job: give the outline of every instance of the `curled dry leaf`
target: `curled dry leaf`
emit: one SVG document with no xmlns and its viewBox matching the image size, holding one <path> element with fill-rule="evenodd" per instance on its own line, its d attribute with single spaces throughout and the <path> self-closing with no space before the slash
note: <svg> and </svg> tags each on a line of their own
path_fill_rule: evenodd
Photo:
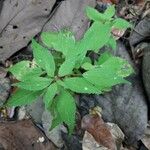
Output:
<svg viewBox="0 0 150 150">
<path fill-rule="evenodd" d="M 82 149 L 85 150 L 109 150 L 107 148 L 102 146 L 96 141 L 95 140 L 91 134 L 88 132 L 86 130 L 83 138 L 83 143 L 82 141 L 83 145 L 82 143 Z"/>
<path fill-rule="evenodd" d="M 120 149 L 122 145 L 122 143 L 124 139 L 125 136 L 121 129 L 119 128 L 117 124 L 111 123 L 107 122 L 109 123 L 106 123 L 115 141 L 117 148 L 118 149 Z"/>
<path fill-rule="evenodd" d="M 89 115 L 91 114 L 84 116 L 82 120 L 82 128 L 89 132 L 99 144 L 109 149 L 114 150 L 116 149 L 115 142 L 110 131 L 109 130 L 107 126 L 104 122 L 102 118 L 98 115 L 97 114 L 93 115 Z"/>
<path fill-rule="evenodd" d="M 116 28 L 112 29 L 112 33 L 116 40 L 117 40 L 124 35 L 124 34 L 126 30 L 124 29 L 114 29 Z"/>
</svg>

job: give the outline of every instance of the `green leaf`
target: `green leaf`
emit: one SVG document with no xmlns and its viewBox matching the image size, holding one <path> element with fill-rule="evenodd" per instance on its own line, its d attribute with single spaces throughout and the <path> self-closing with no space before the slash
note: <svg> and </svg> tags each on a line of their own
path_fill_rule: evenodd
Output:
<svg viewBox="0 0 150 150">
<path fill-rule="evenodd" d="M 118 18 L 114 20 L 113 23 L 113 28 L 120 29 L 125 29 L 130 27 L 131 29 L 132 25 L 130 23 L 123 19 L 119 18 Z"/>
<path fill-rule="evenodd" d="M 98 89 L 99 88 L 95 86 L 86 80 L 82 77 L 75 77 L 71 78 L 68 78 L 64 79 L 64 82 L 67 88 L 73 91 L 73 92 L 80 93 L 96 94 L 100 94 L 102 92 Z"/>
<path fill-rule="evenodd" d="M 85 56 L 86 55 L 86 51 L 85 53 L 82 54 L 84 55 L 79 55 L 77 58 L 76 65 L 75 63 L 75 68 L 78 69 L 85 63 L 92 63 L 91 59 L 90 58 Z"/>
<path fill-rule="evenodd" d="M 75 56 L 75 67 L 73 68 L 79 69 L 83 63 L 84 60 L 86 56 L 87 50 L 83 48 L 84 49 L 80 49 L 82 50 L 78 53 L 79 54 Z M 81 47 L 80 46 L 80 48 L 81 48 Z"/>
<path fill-rule="evenodd" d="M 75 121 L 76 107 L 75 101 L 71 94 L 68 91 L 62 90 L 60 94 L 57 99 L 57 111 L 62 121 L 66 123 L 67 124 L 69 129 L 69 133 L 72 133 L 75 125 Z"/>
<path fill-rule="evenodd" d="M 63 31 L 59 32 L 46 32 L 42 33 L 41 38 L 43 43 L 50 48 L 52 48 L 56 50 L 57 51 L 62 52 L 65 56 L 67 55 L 69 51 L 74 50 L 75 44 L 75 39 L 73 35 L 70 31 Z"/>
<path fill-rule="evenodd" d="M 101 55 L 98 59 L 97 64 L 100 65 L 104 63 L 106 61 L 111 57 L 113 57 L 113 55 L 111 53 L 106 51 L 107 52 L 105 52 L 102 54 Z"/>
<path fill-rule="evenodd" d="M 108 7 L 104 13 L 104 15 L 107 19 L 111 19 L 115 14 L 115 7 L 116 6 L 112 5 Z"/>
<path fill-rule="evenodd" d="M 18 89 L 20 90 L 16 90 L 18 91 L 16 92 L 9 98 L 7 104 L 6 102 L 6 106 L 10 107 L 13 106 L 20 106 L 30 104 L 34 102 L 41 94 L 43 92 L 39 91 L 29 91 L 21 89 Z"/>
<path fill-rule="evenodd" d="M 111 19 L 115 14 L 115 9 L 114 5 L 110 6 L 109 6 L 104 13 L 105 14 L 103 14 L 99 12 L 95 9 L 91 7 L 86 7 L 86 13 L 89 19 L 95 21 L 102 21 L 100 22 L 105 23 L 105 22 L 113 19 Z"/>
<path fill-rule="evenodd" d="M 56 117 L 52 120 L 52 124 L 50 128 L 50 130 L 54 129 L 56 127 L 62 123 L 63 123 L 63 122 L 58 114 L 57 117 Z"/>
<path fill-rule="evenodd" d="M 87 63 L 92 63 L 91 59 L 89 57 L 85 57 L 83 60 L 82 64 Z"/>
<path fill-rule="evenodd" d="M 115 38 L 112 36 L 111 36 L 108 42 L 108 45 L 114 50 L 116 50 L 117 44 Z"/>
<path fill-rule="evenodd" d="M 92 25 L 85 34 L 83 40 L 82 38 L 81 43 L 79 48 L 79 50 L 81 46 L 82 48 L 80 49 L 89 50 L 93 50 L 97 52 L 97 51 L 105 45 L 108 41 L 110 37 L 110 29 L 111 29 L 109 24 L 102 24 L 99 22 L 94 22 Z"/>
<path fill-rule="evenodd" d="M 56 32 L 42 32 L 41 37 L 42 42 L 48 47 L 51 48 L 53 48 L 53 46 L 56 42 L 58 38 L 58 34 L 60 33 Z"/>
<path fill-rule="evenodd" d="M 52 102 L 50 109 L 50 111 L 53 117 L 52 123 L 50 129 L 51 130 L 60 124 L 64 123 L 63 122 L 62 119 L 61 119 L 59 114 L 57 110 L 57 108 L 58 96 L 56 96 Z"/>
<path fill-rule="evenodd" d="M 75 65 L 75 61 L 73 57 L 72 59 L 70 58 L 66 60 L 65 61 L 61 66 L 60 65 L 59 72 L 58 73 L 60 77 L 71 74 L 73 69 Z"/>
<path fill-rule="evenodd" d="M 19 87 L 19 88 L 31 91 L 36 91 L 41 90 L 45 88 L 50 85 L 50 84 L 52 81 L 52 79 L 50 79 L 42 77 L 35 77 L 30 76 L 28 77 L 22 81 L 14 84 L 12 85 Z"/>
<path fill-rule="evenodd" d="M 55 117 L 59 116 L 57 109 L 58 95 L 55 97 L 54 96 L 54 100 L 53 100 L 50 108 L 49 108 L 51 115 L 52 113 L 53 118 L 57 118 Z M 59 89 L 58 88 L 58 90 L 59 90 Z"/>
<path fill-rule="evenodd" d="M 28 68 L 29 68 L 31 62 L 29 61 L 22 61 L 18 63 L 9 68 L 8 71 L 12 73 L 16 78 L 17 79 L 19 80 L 22 79 L 23 76 L 28 72 Z"/>
<path fill-rule="evenodd" d="M 94 68 L 95 66 L 94 67 L 91 63 L 85 62 L 86 63 L 82 64 L 81 68 L 83 68 L 85 70 L 89 70 Z"/>
<path fill-rule="evenodd" d="M 32 40 L 32 44 L 31 46 L 33 50 L 33 54 L 36 62 L 39 66 L 45 70 L 50 77 L 53 77 L 54 76 L 55 68 L 55 63 L 52 55 L 48 50 L 43 47 L 38 43 L 34 40 Z"/>
<path fill-rule="evenodd" d="M 57 84 L 61 86 L 62 87 L 67 88 L 65 84 L 62 80 L 57 80 L 57 82 L 56 80 Z"/>
<path fill-rule="evenodd" d="M 23 78 L 26 78 L 26 76 L 33 76 L 37 77 L 41 75 L 43 72 L 41 69 L 41 68 L 38 67 L 34 64 L 33 66 L 33 62 L 27 61 L 22 61 L 18 63 L 9 68 L 8 71 L 12 73 L 16 78 L 16 79 L 21 81 L 25 79 Z"/>
<path fill-rule="evenodd" d="M 105 91 L 105 89 L 110 88 L 115 85 L 117 84 L 124 83 L 129 83 L 124 79 L 122 78 L 129 76 L 133 71 L 132 67 L 128 64 L 128 62 L 118 57 L 110 57 L 109 59 L 100 65 L 100 67 L 92 69 L 91 70 L 84 73 L 83 76 L 84 78 L 93 84 L 98 86 L 101 91 Z"/>
<path fill-rule="evenodd" d="M 104 15 L 104 14 L 99 13 L 96 9 L 93 8 L 88 6 L 87 8 L 86 6 L 86 13 L 89 19 L 95 21 L 105 21 L 106 19 Z"/>
<path fill-rule="evenodd" d="M 47 109 L 50 108 L 53 101 L 53 99 L 57 93 L 57 85 L 58 84 L 54 83 L 50 85 L 47 90 L 44 96 L 44 100 L 45 106 Z"/>
<path fill-rule="evenodd" d="M 44 72 L 43 70 L 42 72 L 42 69 L 38 67 L 34 67 L 36 68 L 28 68 L 27 72 L 28 71 L 25 75 L 24 73 L 24 75 L 21 79 L 21 81 L 22 81 L 30 76 L 34 77 L 38 77 L 42 75 Z"/>
</svg>

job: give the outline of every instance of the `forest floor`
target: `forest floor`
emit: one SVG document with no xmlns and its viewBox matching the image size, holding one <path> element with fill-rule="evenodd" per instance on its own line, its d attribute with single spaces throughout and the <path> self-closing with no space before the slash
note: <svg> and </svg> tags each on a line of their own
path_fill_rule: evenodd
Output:
<svg viewBox="0 0 150 150">
<path fill-rule="evenodd" d="M 0 0 L 0 107 L 0 150 L 80 150 L 102 150 L 106 149 L 131 150 L 150 150 L 150 63 L 150 0 L 63 0 Z M 52 116 L 45 110 L 42 97 L 38 98 L 37 101 L 30 105 L 19 107 L 13 107 L 9 108 L 3 107 L 11 95 L 17 91 L 10 85 L 17 81 L 8 71 L 9 67 L 23 60 L 31 60 L 33 57 L 31 46 L 31 39 L 35 38 L 40 41 L 40 34 L 44 31 L 59 31 L 62 29 L 68 29 L 74 32 L 76 39 L 80 39 L 91 24 L 91 23 L 87 18 L 85 12 L 86 6 L 90 6 L 102 12 L 109 6 L 115 4 L 116 10 L 116 16 L 123 18 L 130 22 L 133 26 L 133 29 L 121 30 L 116 30 L 112 31 L 117 40 L 117 49 L 113 53 L 117 56 L 124 58 L 131 64 L 135 71 L 135 74 L 131 75 L 128 80 L 132 83 L 113 87 L 112 91 L 102 95 L 88 95 L 80 94 L 76 96 L 78 109 L 77 114 L 77 124 L 72 135 L 68 136 L 65 125 L 61 125 L 49 132 L 49 128 L 52 121 Z M 93 118 L 89 118 L 88 113 L 91 111 L 96 112 L 102 109 L 101 115 Z M 84 125 L 85 130 L 81 129 Z"/>
</svg>

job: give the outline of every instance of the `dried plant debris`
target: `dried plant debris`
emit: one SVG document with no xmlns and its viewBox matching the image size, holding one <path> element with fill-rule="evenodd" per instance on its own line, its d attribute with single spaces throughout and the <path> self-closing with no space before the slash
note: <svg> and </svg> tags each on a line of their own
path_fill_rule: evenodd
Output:
<svg viewBox="0 0 150 150">
<path fill-rule="evenodd" d="M 22 48 L 26 46 L 29 42 L 36 34 L 40 32 L 43 26 L 48 19 L 52 8 L 55 2 L 55 0 L 32 0 L 34 1 L 28 0 L 17 0 L 9 1 L 11 0 L 6 0 L 3 2 L 3 6 L 0 15 L 0 61 L 3 61 L 10 57 L 13 54 Z"/>
<path fill-rule="evenodd" d="M 110 131 L 107 126 L 99 115 L 95 114 L 96 115 L 89 115 L 91 114 L 84 116 L 82 120 L 82 128 L 89 132 L 100 145 L 112 150 L 115 150 L 116 149 L 115 140 L 114 140 Z"/>
<path fill-rule="evenodd" d="M 124 140 L 125 136 L 121 129 L 119 128 L 117 124 L 111 123 L 106 123 L 108 128 L 109 128 L 110 131 L 115 141 L 117 149 L 120 149 L 122 145 L 122 143 Z"/>
<path fill-rule="evenodd" d="M 120 15 L 126 19 L 130 19 L 129 20 L 134 22 L 137 23 L 137 21 L 138 21 L 145 16 L 146 13 L 147 15 L 147 11 L 149 8 L 149 0 L 132 0 L 134 1 L 130 0 L 131 1 L 127 0 L 125 1 L 121 1 L 117 7 L 118 7 L 119 11 L 119 15 Z M 125 7 L 122 7 L 123 5 Z M 121 7 L 119 7 L 120 5 Z"/>
<path fill-rule="evenodd" d="M 25 121 L 11 122 L 0 122 L 0 144 L 2 149 L 7 150 L 56 150 L 56 148 L 53 144 L 53 143 L 49 141 L 41 131 L 35 127 L 31 120 L 23 120 Z"/>
<path fill-rule="evenodd" d="M 83 117 L 82 122 L 82 128 L 86 130 L 86 131 L 83 138 L 82 146 L 83 150 L 95 150 L 112 149 L 110 150 L 116 149 L 120 149 L 122 145 L 122 141 L 124 140 L 124 135 L 120 128 L 115 124 L 111 123 L 104 123 L 103 119 L 99 115 L 95 114 L 91 114 Z"/>
<path fill-rule="evenodd" d="M 109 149 L 105 147 L 100 145 L 97 141 L 95 141 L 94 137 L 88 132 L 86 130 L 83 138 L 83 143 L 82 141 L 83 145 L 82 143 L 82 149 L 85 150 L 107 150 Z"/>
</svg>

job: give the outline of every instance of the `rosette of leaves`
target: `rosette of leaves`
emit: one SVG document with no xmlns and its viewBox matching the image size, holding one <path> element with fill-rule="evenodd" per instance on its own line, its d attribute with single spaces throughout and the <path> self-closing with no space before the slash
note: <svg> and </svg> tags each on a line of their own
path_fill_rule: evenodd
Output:
<svg viewBox="0 0 150 150">
<path fill-rule="evenodd" d="M 32 40 L 33 57 L 34 57 L 33 61 L 22 61 L 9 68 L 9 71 L 15 76 L 18 81 L 17 83 L 13 84 L 13 86 L 16 86 L 18 90 L 12 95 L 8 101 L 7 106 L 19 106 L 29 104 L 36 100 L 38 96 L 43 96 L 43 100 L 45 104 L 45 108 L 50 110 L 54 117 L 51 129 L 64 122 L 68 127 L 70 133 L 72 133 L 75 125 L 75 120 L 76 106 L 74 96 L 75 93 L 97 94 L 101 94 L 106 91 L 110 91 L 113 86 L 118 84 L 129 83 L 124 78 L 130 75 L 133 71 L 131 67 L 126 60 L 114 56 L 107 52 L 103 53 L 94 63 L 87 55 L 88 50 L 98 52 L 99 49 L 105 45 L 108 45 L 115 49 L 116 45 L 116 42 L 111 34 L 112 27 L 119 28 L 125 28 L 130 27 L 130 24 L 124 20 L 119 18 L 114 19 L 113 17 L 115 14 L 115 9 L 113 5 L 106 10 L 104 14 L 100 13 L 93 8 L 87 7 L 86 11 L 87 15 L 93 22 L 90 28 L 86 32 L 84 36 L 81 40 L 77 41 L 74 36 L 70 31 L 64 30 L 57 32 L 48 32 L 42 33 L 41 38 L 42 41 L 45 46 L 51 49 L 51 51 L 44 47 L 34 40 Z"/>
</svg>

